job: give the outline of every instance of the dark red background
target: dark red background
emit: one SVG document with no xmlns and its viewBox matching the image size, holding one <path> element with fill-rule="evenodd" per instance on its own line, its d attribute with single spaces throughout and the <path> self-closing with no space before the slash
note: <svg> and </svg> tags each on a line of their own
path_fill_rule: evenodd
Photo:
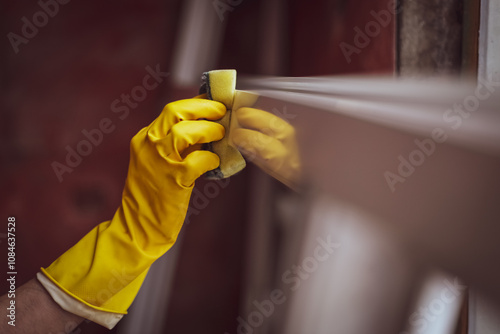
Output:
<svg viewBox="0 0 500 334">
<path fill-rule="evenodd" d="M 180 8 L 186 2 L 149 0 L 121 1 L 73 1 L 59 7 L 59 11 L 16 55 L 7 38 L 9 32 L 20 33 L 23 16 L 30 17 L 41 8 L 35 1 L 26 2 L 2 1 L 0 13 L 3 42 L 1 50 L 0 189 L 1 233 L 6 233 L 8 215 L 16 217 L 18 285 L 32 279 L 40 267 L 48 265 L 98 223 L 111 218 L 119 202 L 128 164 L 128 147 L 131 137 L 142 127 L 150 123 L 167 102 L 196 95 L 196 88 L 180 90 L 168 78 L 122 121 L 110 109 L 111 102 L 141 83 L 146 72 L 144 67 L 158 65 L 167 73 L 172 67 L 172 51 L 179 32 Z M 246 190 L 252 175 L 245 171 L 231 179 L 230 185 L 198 216 L 186 227 L 169 310 L 165 320 L 171 333 L 219 333 L 235 331 L 241 287 L 246 218 L 248 210 Z M 285 1 L 280 63 L 275 75 L 302 76 L 327 74 L 381 72 L 392 73 L 394 69 L 394 20 L 357 55 L 352 55 L 352 63 L 347 63 L 339 47 L 340 42 L 353 43 L 355 26 L 363 28 L 373 18 L 369 11 L 387 9 L 387 0 L 329 1 L 315 0 Z M 260 19 L 266 0 L 245 0 L 228 15 L 218 68 L 236 68 L 239 74 L 266 74 L 261 69 L 262 40 L 266 35 Z M 116 127 L 71 174 L 65 174 L 63 182 L 59 183 L 50 164 L 54 161 L 64 162 L 67 144 L 74 148 L 83 137 L 81 131 L 94 129 L 104 117 L 110 118 Z M 82 333 L 108 332 L 96 324 L 82 324 Z M 5 234 L 0 234 L 1 257 L 6 256 Z M 1 294 L 8 289 L 3 278 L 0 285 Z"/>
</svg>

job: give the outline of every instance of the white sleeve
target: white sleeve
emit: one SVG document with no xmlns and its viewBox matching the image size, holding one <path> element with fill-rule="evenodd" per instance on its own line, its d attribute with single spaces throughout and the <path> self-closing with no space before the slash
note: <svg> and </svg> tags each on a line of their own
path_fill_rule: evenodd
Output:
<svg viewBox="0 0 500 334">
<path fill-rule="evenodd" d="M 94 309 L 87 305 L 70 296 L 63 291 L 41 272 L 37 272 L 37 278 L 51 296 L 55 302 L 61 306 L 64 310 L 92 321 L 105 327 L 111 329 L 123 318 L 123 314 L 112 313 Z"/>
</svg>

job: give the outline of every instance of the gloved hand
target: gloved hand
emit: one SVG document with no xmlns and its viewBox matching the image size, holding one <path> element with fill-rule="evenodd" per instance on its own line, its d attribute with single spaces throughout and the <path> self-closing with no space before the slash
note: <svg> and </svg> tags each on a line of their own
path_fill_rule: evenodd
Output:
<svg viewBox="0 0 500 334">
<path fill-rule="evenodd" d="M 297 188 L 300 181 L 300 162 L 299 155 L 294 127 L 284 120 L 273 114 L 259 109 L 247 107 L 242 107 L 233 112 L 234 119 L 230 134 L 230 142 L 249 160 L 253 162 L 269 174 L 292 188 Z"/>
<path fill-rule="evenodd" d="M 100 224 L 47 268 L 41 270 L 50 280 L 66 293 L 94 309 L 109 312 L 126 314 L 140 287 L 151 264 L 168 250 L 175 242 L 184 220 L 195 180 L 204 173 L 219 166 L 219 157 L 214 153 L 195 149 L 201 144 L 219 140 L 224 136 L 225 130 L 222 125 L 209 121 L 222 118 L 227 110 L 221 102 L 195 98 L 173 102 L 167 105 L 157 119 L 137 133 L 131 141 L 129 169 L 123 192 L 121 205 L 116 212 L 112 220 Z"/>
</svg>

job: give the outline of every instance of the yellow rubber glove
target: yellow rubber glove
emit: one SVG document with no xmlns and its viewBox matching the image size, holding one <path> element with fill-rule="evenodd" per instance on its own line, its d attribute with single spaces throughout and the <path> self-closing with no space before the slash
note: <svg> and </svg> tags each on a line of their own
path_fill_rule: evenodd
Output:
<svg viewBox="0 0 500 334">
<path fill-rule="evenodd" d="M 290 187 L 295 188 L 299 187 L 300 177 L 300 162 L 299 155 L 294 127 L 284 120 L 273 114 L 259 109 L 247 107 L 241 107 L 233 113 L 234 120 L 231 129 L 229 141 L 249 160 L 253 162 L 266 172 Z"/>
<path fill-rule="evenodd" d="M 175 242 L 184 220 L 195 180 L 207 171 L 217 168 L 219 164 L 219 157 L 211 152 L 193 149 L 201 144 L 219 140 L 224 136 L 225 130 L 223 126 L 208 120 L 216 120 L 225 116 L 226 108 L 222 103 L 203 99 L 190 99 L 173 102 L 167 105 L 157 119 L 133 137 L 130 147 L 130 162 L 121 203 L 112 220 L 100 224 L 47 268 L 41 270 L 48 278 L 66 293 L 96 310 L 125 314 L 136 295 L 151 264 L 168 250 Z"/>
</svg>

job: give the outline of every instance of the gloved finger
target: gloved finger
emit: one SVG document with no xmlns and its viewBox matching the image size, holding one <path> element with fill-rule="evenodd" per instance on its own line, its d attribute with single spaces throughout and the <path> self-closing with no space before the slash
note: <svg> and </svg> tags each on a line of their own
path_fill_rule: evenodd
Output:
<svg viewBox="0 0 500 334">
<path fill-rule="evenodd" d="M 207 120 L 217 120 L 223 117 L 226 112 L 226 107 L 221 102 L 204 99 L 186 99 L 173 102 L 166 106 L 166 112 L 162 112 L 167 119 L 167 125 L 173 125 L 181 121 L 190 120 L 206 119 Z"/>
<path fill-rule="evenodd" d="M 199 151 L 194 151 L 187 155 L 183 164 L 185 169 L 190 171 L 182 174 L 182 178 L 181 183 L 185 186 L 191 186 L 195 180 L 205 173 L 209 171 L 217 168 L 220 164 L 220 158 L 214 153 L 209 151 L 201 150 L 197 150 Z"/>
<path fill-rule="evenodd" d="M 150 126 L 147 134 L 157 139 L 165 137 L 173 125 L 182 121 L 191 120 L 207 119 L 208 120 L 217 120 L 223 117 L 226 112 L 226 108 L 222 103 L 215 101 L 203 99 L 186 99 L 173 102 L 166 105 L 162 112 Z"/>
<path fill-rule="evenodd" d="M 203 144 L 195 144 L 190 146 L 181 152 L 181 159 L 184 160 L 187 156 L 189 154 L 194 151 L 199 150 L 200 150 L 203 148 Z"/>
<path fill-rule="evenodd" d="M 173 125 L 166 137 L 162 140 L 158 142 L 164 152 L 169 152 L 172 156 L 180 162 L 182 159 L 182 152 L 192 145 L 207 143 L 220 140 L 224 137 L 225 129 L 222 125 L 214 122 L 202 120 L 195 121 L 183 121 Z"/>
<path fill-rule="evenodd" d="M 289 123 L 277 116 L 271 113 L 258 109 L 246 107 L 242 107 L 234 112 L 233 117 L 235 117 L 240 127 L 258 131 L 282 141 L 294 136 L 294 128 Z"/>
<path fill-rule="evenodd" d="M 275 170 L 280 168 L 286 161 L 287 157 L 289 154 L 289 149 L 279 140 L 273 137 L 268 136 L 260 132 L 247 129 L 236 129 L 231 134 L 231 138 L 234 145 L 244 154 L 247 159 L 252 160 L 266 164 L 268 168 Z"/>
</svg>

